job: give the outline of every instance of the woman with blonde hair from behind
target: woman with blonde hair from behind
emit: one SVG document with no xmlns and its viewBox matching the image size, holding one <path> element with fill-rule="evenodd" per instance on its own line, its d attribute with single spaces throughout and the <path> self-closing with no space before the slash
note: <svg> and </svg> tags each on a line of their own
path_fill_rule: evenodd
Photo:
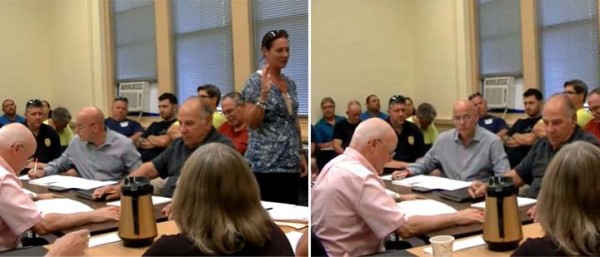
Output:
<svg viewBox="0 0 600 257">
<path fill-rule="evenodd" d="M 595 256 L 600 255 L 600 207 L 600 149 L 592 144 L 581 141 L 577 141 L 564 147 L 556 154 L 546 170 L 538 199 L 536 220 L 540 223 L 545 235 L 543 238 L 527 239 L 513 254 L 513 256 L 582 256 Z"/>
<path fill-rule="evenodd" d="M 289 242 L 282 230 L 272 221 L 265 209 L 261 206 L 259 189 L 255 178 L 247 163 L 241 155 L 232 148 L 218 143 L 211 143 L 198 148 L 189 158 L 183 166 L 178 184 L 173 198 L 172 213 L 175 222 L 180 231 L 177 235 L 162 236 L 145 252 L 143 256 L 193 256 L 220 255 L 262 256 L 294 256 L 293 251 Z"/>
</svg>

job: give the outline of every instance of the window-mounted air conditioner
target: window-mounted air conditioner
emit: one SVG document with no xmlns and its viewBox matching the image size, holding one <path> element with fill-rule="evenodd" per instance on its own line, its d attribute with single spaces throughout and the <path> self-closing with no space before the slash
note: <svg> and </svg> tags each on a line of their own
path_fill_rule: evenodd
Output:
<svg viewBox="0 0 600 257">
<path fill-rule="evenodd" d="M 150 83 L 146 81 L 141 81 L 139 82 L 127 82 L 119 84 L 118 93 L 119 97 L 124 97 L 128 99 L 128 107 L 129 111 L 140 112 L 149 112 L 150 94 Z"/>
<path fill-rule="evenodd" d="M 488 108 L 498 108 L 511 109 L 513 110 L 518 109 L 522 109 L 522 86 L 516 86 L 514 77 L 491 77 L 489 78 L 485 78 L 483 84 L 483 95 L 486 100 L 488 104 Z"/>
</svg>

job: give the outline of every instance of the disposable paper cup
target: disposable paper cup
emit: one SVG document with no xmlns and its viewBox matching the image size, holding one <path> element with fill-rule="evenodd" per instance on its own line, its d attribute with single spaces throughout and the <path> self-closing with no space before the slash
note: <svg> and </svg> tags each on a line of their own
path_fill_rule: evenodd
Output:
<svg viewBox="0 0 600 257">
<path fill-rule="evenodd" d="M 452 257 L 453 253 L 453 243 L 455 239 L 453 236 L 445 235 L 440 235 L 442 236 L 437 236 L 430 238 L 431 247 L 432 247 L 433 256 L 436 257 Z"/>
</svg>

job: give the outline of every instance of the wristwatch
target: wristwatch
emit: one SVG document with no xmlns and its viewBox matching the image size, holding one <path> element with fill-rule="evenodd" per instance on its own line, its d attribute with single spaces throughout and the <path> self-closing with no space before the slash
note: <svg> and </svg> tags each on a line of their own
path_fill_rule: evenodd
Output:
<svg viewBox="0 0 600 257">
<path fill-rule="evenodd" d="M 261 100 L 258 100 L 256 103 L 256 105 L 264 109 L 266 108 L 266 102 Z"/>
</svg>

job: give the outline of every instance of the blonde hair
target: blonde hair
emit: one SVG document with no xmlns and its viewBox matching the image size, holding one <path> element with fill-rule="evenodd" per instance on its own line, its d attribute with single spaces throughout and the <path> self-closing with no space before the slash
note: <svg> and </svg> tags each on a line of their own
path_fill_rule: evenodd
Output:
<svg viewBox="0 0 600 257">
<path fill-rule="evenodd" d="M 551 237 L 568 255 L 600 255 L 600 208 L 598 208 L 600 201 L 600 149 L 592 144 L 582 141 L 578 141 L 567 145 L 558 152 L 549 165 L 544 176 L 538 200 L 537 212 L 539 221 L 547 236 Z"/>
<path fill-rule="evenodd" d="M 182 233 L 192 239 L 202 252 L 209 255 L 228 254 L 233 254 L 238 252 L 248 245 L 262 247 L 269 238 L 272 221 L 266 211 L 261 205 L 259 187 L 253 174 L 244 158 L 232 148 L 219 143 L 211 143 L 196 149 L 183 166 L 173 201 L 173 218 Z"/>
</svg>

